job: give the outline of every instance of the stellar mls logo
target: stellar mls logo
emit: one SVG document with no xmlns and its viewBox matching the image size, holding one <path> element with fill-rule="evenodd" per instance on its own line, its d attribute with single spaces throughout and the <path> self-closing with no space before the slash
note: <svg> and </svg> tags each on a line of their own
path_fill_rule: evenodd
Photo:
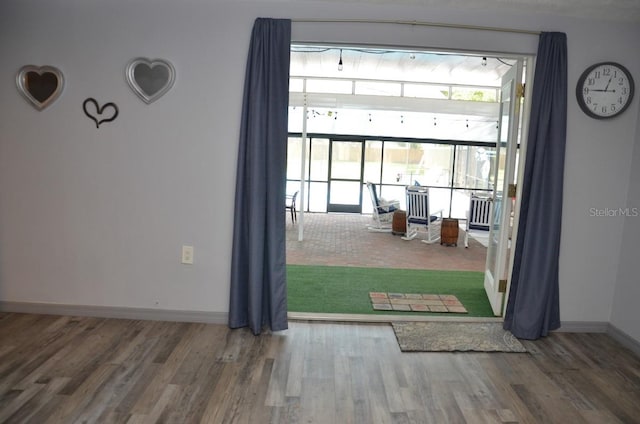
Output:
<svg viewBox="0 0 640 424">
<path fill-rule="evenodd" d="M 606 208 L 602 209 L 598 208 L 589 208 L 589 215 L 592 217 L 636 217 L 640 216 L 640 209 L 636 207 L 627 208 Z"/>
</svg>

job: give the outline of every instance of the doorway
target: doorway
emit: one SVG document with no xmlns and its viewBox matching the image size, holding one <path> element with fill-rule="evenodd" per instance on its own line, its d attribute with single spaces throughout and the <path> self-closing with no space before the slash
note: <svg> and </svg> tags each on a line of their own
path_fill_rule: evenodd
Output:
<svg viewBox="0 0 640 424">
<path fill-rule="evenodd" d="M 347 141 L 330 139 L 329 148 L 329 166 L 328 187 L 327 212 L 358 213 L 362 213 L 362 195 L 364 156 L 364 143 L 360 141 Z"/>
<path fill-rule="evenodd" d="M 402 200 L 405 186 L 415 183 L 428 186 L 442 202 L 446 216 L 464 219 L 468 203 L 463 200 L 470 192 L 482 191 L 495 196 L 497 185 L 504 182 L 499 171 L 504 171 L 505 162 L 501 161 L 500 124 L 518 122 L 503 118 L 500 109 L 501 81 L 493 86 L 480 86 L 469 80 L 438 82 L 423 80 L 409 81 L 398 75 L 384 80 L 340 74 L 325 76 L 327 72 L 317 71 L 305 75 L 292 72 L 290 117 L 292 121 L 290 137 L 305 140 L 302 155 L 310 155 L 293 169 L 305 169 L 307 178 L 289 178 L 288 187 L 305 186 L 301 209 L 306 212 L 337 213 L 368 213 L 371 207 L 363 193 L 364 182 L 372 175 L 382 197 Z M 490 63 L 503 74 L 523 59 L 515 57 L 493 57 L 489 59 L 475 55 L 436 52 L 431 59 L 478 70 Z M 323 159 L 328 171 L 319 173 L 313 157 L 315 139 L 328 140 L 328 154 Z M 429 153 L 420 155 L 432 161 L 440 155 L 443 159 L 436 165 L 429 163 L 426 169 L 419 169 L 409 153 L 416 148 L 423 149 L 430 145 Z M 365 154 L 368 144 L 380 146 L 380 156 L 375 164 L 368 162 Z M 385 153 L 385 146 L 394 146 L 398 150 L 405 149 L 405 163 L 394 161 L 393 155 Z M 363 68 L 370 50 L 353 48 Z M 400 50 L 385 52 L 397 58 L 409 52 Z M 508 249 L 502 249 L 496 255 L 508 255 Z M 305 125 L 295 124 L 298 119 L 305 119 Z M 425 163 L 422 158 L 418 164 L 424 168 Z M 501 227 L 495 226 L 495 238 Z M 490 266 L 483 263 L 482 271 Z M 306 52 L 314 50 L 305 45 Z M 318 202 L 318 195 L 326 200 Z M 343 166 L 350 163 L 349 171 Z M 507 178 L 516 178 L 513 173 Z M 465 161 L 465 167 L 459 167 Z"/>
</svg>

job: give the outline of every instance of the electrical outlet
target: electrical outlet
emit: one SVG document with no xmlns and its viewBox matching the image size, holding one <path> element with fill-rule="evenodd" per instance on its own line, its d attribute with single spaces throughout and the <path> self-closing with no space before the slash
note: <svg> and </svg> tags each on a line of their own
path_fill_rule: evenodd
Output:
<svg viewBox="0 0 640 424">
<path fill-rule="evenodd" d="M 183 245 L 182 248 L 182 258 L 181 260 L 182 264 L 193 264 L 194 262 L 194 247 L 192 246 Z"/>
</svg>

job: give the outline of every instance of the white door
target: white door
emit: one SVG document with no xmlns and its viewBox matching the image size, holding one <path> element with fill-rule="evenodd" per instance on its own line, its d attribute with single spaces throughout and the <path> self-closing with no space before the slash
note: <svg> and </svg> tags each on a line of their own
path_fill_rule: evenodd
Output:
<svg viewBox="0 0 640 424">
<path fill-rule="evenodd" d="M 502 315 L 507 280 L 511 239 L 513 224 L 512 214 L 515 199 L 509 196 L 509 185 L 515 183 L 516 161 L 521 97 L 522 93 L 521 86 L 523 64 L 519 59 L 503 78 L 502 82 L 500 115 L 499 128 L 494 170 L 494 187 L 487 256 L 484 281 L 484 286 L 495 316 Z"/>
</svg>

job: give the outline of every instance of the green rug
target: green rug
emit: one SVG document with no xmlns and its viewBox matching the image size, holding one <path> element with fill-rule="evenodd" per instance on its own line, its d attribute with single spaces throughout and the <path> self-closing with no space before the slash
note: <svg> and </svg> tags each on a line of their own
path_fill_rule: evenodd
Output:
<svg viewBox="0 0 640 424">
<path fill-rule="evenodd" d="M 494 317 L 483 287 L 483 272 L 459 271 L 412 270 L 402 269 L 287 265 L 288 303 L 288 311 L 295 312 L 338 313 L 357 314 L 396 314 L 425 316 L 425 312 L 393 311 L 377 311 L 372 308 L 369 292 L 431 293 L 455 295 L 466 308 L 468 317 Z M 430 313 L 430 315 L 451 315 L 444 313 Z"/>
</svg>

